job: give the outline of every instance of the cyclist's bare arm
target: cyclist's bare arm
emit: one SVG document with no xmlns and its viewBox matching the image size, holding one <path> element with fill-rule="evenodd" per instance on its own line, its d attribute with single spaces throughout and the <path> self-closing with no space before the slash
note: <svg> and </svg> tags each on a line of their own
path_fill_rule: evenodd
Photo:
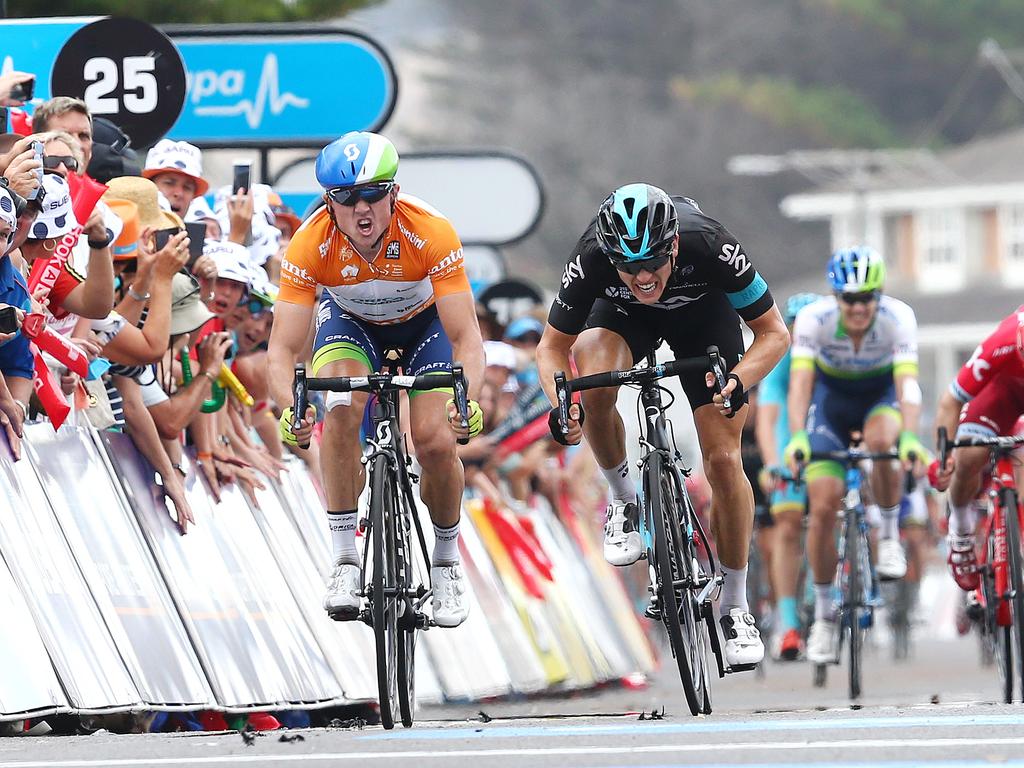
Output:
<svg viewBox="0 0 1024 768">
<path fill-rule="evenodd" d="M 484 376 L 485 361 L 482 338 L 478 323 L 472 292 L 460 291 L 435 298 L 439 318 L 452 346 L 453 360 L 462 363 L 469 386 L 469 397 L 474 400 L 479 398 Z"/>
<path fill-rule="evenodd" d="M 910 373 L 905 373 L 894 376 L 895 389 L 903 422 L 902 429 L 916 433 L 920 423 L 921 401 L 921 389 L 916 374 Z"/>
<path fill-rule="evenodd" d="M 783 357 L 790 345 L 790 334 L 777 307 L 774 303 L 765 313 L 745 323 L 754 334 L 754 341 L 744 354 L 742 360 L 729 372 L 736 374 L 747 391 L 759 383 L 775 366 Z"/>
<path fill-rule="evenodd" d="M 964 404 L 961 400 L 954 396 L 952 392 L 947 388 L 942 394 L 939 400 L 936 413 L 935 424 L 936 428 L 945 427 L 947 434 L 951 440 L 955 438 L 959 420 L 959 416 Z"/>
<path fill-rule="evenodd" d="M 759 402 L 756 412 L 755 429 L 755 436 L 758 448 L 761 455 L 763 466 L 768 467 L 776 467 L 781 464 L 781 460 L 776 443 L 775 434 L 776 425 L 780 416 L 780 406 L 774 403 L 763 403 Z"/>
<path fill-rule="evenodd" d="M 267 364 L 268 383 L 271 396 L 280 408 L 289 407 L 292 402 L 292 384 L 295 364 L 300 358 L 304 358 L 307 351 L 306 345 L 314 307 L 279 300 L 275 305 L 273 325 L 268 347 Z"/>
<path fill-rule="evenodd" d="M 546 324 L 540 341 L 536 349 L 536 357 L 540 382 L 552 406 L 557 405 L 557 397 L 555 389 L 554 374 L 558 371 L 569 373 L 571 367 L 570 362 L 570 352 L 577 336 L 564 333 L 553 328 L 550 324 Z"/>
<path fill-rule="evenodd" d="M 815 378 L 815 372 L 813 367 L 795 366 L 791 368 L 787 405 L 790 433 L 795 434 L 805 429 L 808 410 L 810 404 Z"/>
</svg>

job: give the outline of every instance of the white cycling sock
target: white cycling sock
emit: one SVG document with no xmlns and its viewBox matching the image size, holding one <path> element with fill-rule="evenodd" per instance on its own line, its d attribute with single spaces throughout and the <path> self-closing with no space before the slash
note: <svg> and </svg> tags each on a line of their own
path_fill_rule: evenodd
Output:
<svg viewBox="0 0 1024 768">
<path fill-rule="evenodd" d="M 339 512 L 332 512 L 328 511 L 327 515 L 331 534 L 334 558 L 335 562 L 341 562 L 359 565 L 359 554 L 355 542 L 358 513 L 356 509 Z"/>
<path fill-rule="evenodd" d="M 609 485 L 613 501 L 622 504 L 636 502 L 636 488 L 630 477 L 628 457 L 618 466 L 610 469 L 600 468 Z"/>
<path fill-rule="evenodd" d="M 885 539 L 899 539 L 899 521 L 900 505 L 890 507 L 885 507 L 879 506 L 879 510 L 881 515 L 880 538 Z"/>
<path fill-rule="evenodd" d="M 814 614 L 815 620 L 832 620 L 833 614 L 832 586 L 830 582 L 825 584 L 814 584 L 815 605 Z"/>
<path fill-rule="evenodd" d="M 721 570 L 724 578 L 720 602 L 720 611 L 722 615 L 727 615 L 732 608 L 739 608 L 745 611 L 749 611 L 746 590 L 747 575 L 748 567 L 744 565 L 743 569 L 731 569 L 721 564 Z"/>
<path fill-rule="evenodd" d="M 952 535 L 959 536 L 964 536 L 974 533 L 975 523 L 973 509 L 970 505 L 956 506 L 950 503 L 948 506 L 949 514 L 949 531 Z"/>
<path fill-rule="evenodd" d="M 458 545 L 460 524 L 458 520 L 452 527 L 441 527 L 435 524 L 433 526 L 435 541 L 432 558 L 433 565 L 459 563 L 460 555 Z"/>
</svg>

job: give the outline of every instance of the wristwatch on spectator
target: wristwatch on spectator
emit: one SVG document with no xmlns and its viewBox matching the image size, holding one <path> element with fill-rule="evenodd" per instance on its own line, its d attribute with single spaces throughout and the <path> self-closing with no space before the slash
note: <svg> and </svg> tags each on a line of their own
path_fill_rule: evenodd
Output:
<svg viewBox="0 0 1024 768">
<path fill-rule="evenodd" d="M 112 238 L 108 237 L 110 233 L 107 229 L 107 236 L 102 240 L 93 241 L 90 237 L 87 241 L 89 248 L 96 250 L 101 250 L 107 248 L 110 244 Z"/>
<path fill-rule="evenodd" d="M 148 301 L 151 297 L 151 293 L 148 291 L 143 294 L 140 294 L 135 291 L 133 286 L 129 288 L 127 292 L 127 296 L 137 301 L 144 302 Z"/>
</svg>

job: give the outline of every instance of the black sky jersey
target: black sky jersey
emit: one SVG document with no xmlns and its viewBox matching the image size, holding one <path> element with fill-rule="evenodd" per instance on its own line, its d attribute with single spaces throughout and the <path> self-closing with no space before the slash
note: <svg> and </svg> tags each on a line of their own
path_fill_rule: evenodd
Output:
<svg viewBox="0 0 1024 768">
<path fill-rule="evenodd" d="M 622 306 L 634 305 L 673 311 L 691 308 L 698 312 L 702 302 L 720 298 L 724 294 L 735 311 L 745 320 L 755 319 L 771 308 L 773 299 L 763 278 L 759 275 L 736 239 L 718 222 L 702 213 L 696 203 L 688 198 L 673 196 L 679 219 L 679 248 L 674 269 L 659 302 L 643 306 L 622 281 L 612 264 L 597 244 L 595 232 L 596 216 L 576 245 L 575 256 L 565 265 L 559 291 L 550 309 L 548 321 L 553 328 L 569 335 L 579 335 L 596 300 L 603 299 Z"/>
</svg>

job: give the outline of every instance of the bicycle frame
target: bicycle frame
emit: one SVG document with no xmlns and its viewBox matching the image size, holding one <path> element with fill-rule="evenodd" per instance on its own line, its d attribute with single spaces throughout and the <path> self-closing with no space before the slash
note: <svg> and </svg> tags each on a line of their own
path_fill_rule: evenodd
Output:
<svg viewBox="0 0 1024 768">
<path fill-rule="evenodd" d="M 873 608 L 878 605 L 878 580 L 869 552 L 869 527 L 861 492 L 864 480 L 860 462 L 866 460 L 868 456 L 858 457 L 852 452 L 845 474 L 846 490 L 840 517 L 842 522 L 837 542 L 838 560 L 833 582 L 833 609 L 840 618 L 840 627 L 849 622 L 852 629 L 852 620 L 858 608 L 868 609 L 865 629 L 873 624 Z M 849 580 L 847 566 L 851 568 L 857 566 L 868 578 L 860 582 L 860 595 L 848 595 L 846 587 Z M 846 564 L 847 538 L 851 530 L 860 538 L 862 547 L 857 548 L 861 563 Z"/>
</svg>

